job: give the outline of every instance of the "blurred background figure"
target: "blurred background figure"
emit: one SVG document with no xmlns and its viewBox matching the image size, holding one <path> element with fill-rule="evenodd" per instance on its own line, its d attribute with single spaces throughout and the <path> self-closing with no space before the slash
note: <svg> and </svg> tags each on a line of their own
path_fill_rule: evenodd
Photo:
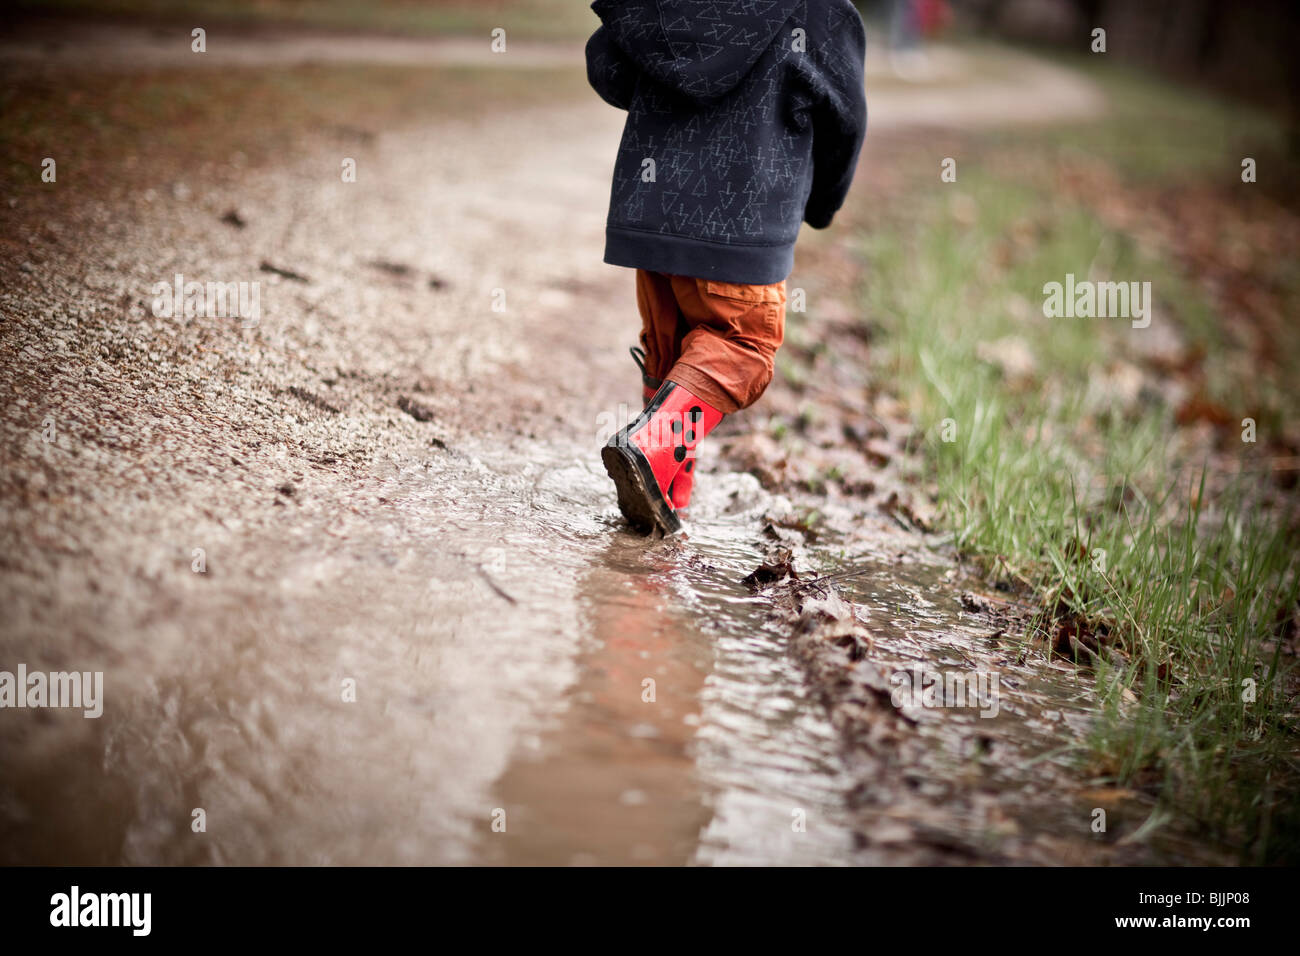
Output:
<svg viewBox="0 0 1300 956">
<path fill-rule="evenodd" d="M 951 18 L 951 13 L 946 0 L 889 0 L 889 15 L 890 64 L 895 74 L 904 79 L 925 79 L 929 72 L 929 64 L 922 42 L 923 38 L 934 36 L 944 28 Z"/>
</svg>

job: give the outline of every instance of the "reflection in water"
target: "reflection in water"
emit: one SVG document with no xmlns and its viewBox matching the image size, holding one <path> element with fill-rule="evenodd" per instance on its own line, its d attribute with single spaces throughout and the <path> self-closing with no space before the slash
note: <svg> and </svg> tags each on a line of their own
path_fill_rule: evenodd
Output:
<svg viewBox="0 0 1300 956">
<path fill-rule="evenodd" d="M 601 548 L 586 548 L 590 563 L 577 582 L 585 647 L 578 659 L 578 680 L 565 696 L 564 708 L 516 759 L 495 788 L 509 821 L 506 835 L 484 841 L 502 861 L 516 863 L 832 863 L 844 861 L 850 838 L 843 821 L 844 795 L 830 725 L 804 697 L 801 674 L 785 652 L 783 639 L 765 623 L 765 607 L 739 583 L 762 557 L 755 512 L 771 503 L 749 476 L 718 476 L 697 499 L 689 535 L 653 542 L 625 531 L 608 515 Z M 593 511 L 609 501 L 603 473 L 592 484 L 581 465 L 561 466 L 539 485 L 584 490 Z M 793 811 L 806 823 L 795 832 Z"/>
<path fill-rule="evenodd" d="M 763 560 L 764 550 L 757 537 L 760 515 L 773 504 L 750 475 L 716 475 L 700 497 L 674 578 L 674 599 L 693 617 L 713 651 L 713 670 L 702 693 L 702 718 L 697 744 L 697 772 L 709 783 L 714 814 L 703 834 L 696 861 L 707 864 L 840 864 L 850 862 L 852 841 L 845 800 L 849 783 L 843 771 L 838 739 L 823 710 L 811 697 L 803 670 L 788 652 L 788 632 L 768 619 L 767 603 L 751 595 L 740 582 Z"/>
<path fill-rule="evenodd" d="M 530 864 L 683 864 L 691 859 L 697 834 L 709 816 L 693 772 L 690 744 L 698 718 L 698 694 L 709 664 L 698 643 L 682 639 L 684 632 L 665 602 L 660 581 L 640 559 L 645 547 L 615 538 L 579 578 L 578 595 L 583 642 L 577 661 L 577 682 L 566 692 L 562 709 L 516 758 L 494 788 L 509 823 L 503 836 L 483 842 L 503 862 Z"/>
</svg>

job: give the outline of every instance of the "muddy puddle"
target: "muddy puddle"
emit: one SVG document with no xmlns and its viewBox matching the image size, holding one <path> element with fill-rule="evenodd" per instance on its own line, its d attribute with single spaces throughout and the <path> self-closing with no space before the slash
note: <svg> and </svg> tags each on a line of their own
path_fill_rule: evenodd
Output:
<svg viewBox="0 0 1300 956">
<path fill-rule="evenodd" d="M 868 659 L 857 665 L 874 671 L 874 685 L 904 717 L 896 732 L 866 758 L 874 777 L 851 796 L 867 832 L 880 832 L 885 848 L 926 848 L 919 862 L 936 862 L 935 853 L 956 862 L 1088 862 L 1097 844 L 1088 809 L 1080 805 L 1079 755 L 1095 715 L 1095 691 L 1086 675 L 1066 662 L 1046 662 L 1020 635 L 1000 630 L 978 615 L 967 612 L 960 599 L 963 583 L 952 568 L 912 557 L 904 560 L 862 562 L 828 571 L 872 638 Z"/>
<path fill-rule="evenodd" d="M 462 693 L 475 683 L 518 716 L 492 747 L 500 769 L 466 807 L 469 858 L 509 864 L 841 864 L 921 862 L 1093 861 L 1100 841 L 1090 828 L 1090 792 L 1079 783 L 1076 757 L 1093 715 L 1094 689 L 1071 664 L 1048 661 L 963 607 L 951 562 L 892 535 L 852 535 L 855 545 L 796 546 L 796 564 L 829 576 L 873 639 L 867 666 L 894 688 L 903 674 L 982 675 L 966 707 L 926 707 L 918 682 L 914 701 L 904 697 L 905 730 L 886 753 L 867 758 L 832 720 L 809 669 L 791 649 L 791 621 L 773 612 L 770 594 L 755 594 L 742 582 L 768 555 L 767 517 L 791 509 L 747 474 L 704 471 L 685 535 L 652 542 L 623 530 L 598 460 L 533 443 L 513 448 L 457 452 L 450 473 L 431 477 L 424 468 L 391 477 L 384 493 L 405 524 L 451 532 L 463 576 L 479 594 L 460 626 L 424 635 L 435 646 L 449 643 L 468 659 Z M 1107 807 L 1133 830 L 1143 806 Z M 469 696 L 465 713 L 484 710 Z"/>
<path fill-rule="evenodd" d="M 817 668 L 792 650 L 791 621 L 743 583 L 772 547 L 765 518 L 790 506 L 747 474 L 703 470 L 686 535 L 651 542 L 624 530 L 598 457 L 523 439 L 512 445 L 458 446 L 420 461 L 390 461 L 341 499 L 300 478 L 273 535 L 233 527 L 227 539 L 209 539 L 209 571 L 178 595 L 159 586 L 152 605 L 129 625 L 105 615 L 97 638 L 105 672 L 105 713 L 96 721 L 26 711 L 6 725 L 5 858 L 25 862 L 165 864 L 845 864 L 935 862 L 1091 862 L 1099 852 L 1088 811 L 1104 798 L 1116 824 L 1136 831 L 1150 811 L 1138 798 L 1092 794 L 1078 779 L 1071 748 L 1087 731 L 1093 690 L 1070 665 L 1045 662 L 962 607 L 950 562 L 921 550 L 893 550 L 888 536 L 856 535 L 871 545 L 795 547 L 802 583 L 827 574 L 873 643 L 852 672 L 875 688 L 877 710 L 865 740 L 820 691 Z M 890 706 L 891 679 L 908 672 L 997 673 L 996 715 L 973 687 L 974 707 Z"/>
<path fill-rule="evenodd" d="M 1091 794 L 1077 779 L 1069 747 L 1087 731 L 1092 690 L 1071 666 L 1043 661 L 963 608 L 949 562 L 882 534 L 856 534 L 857 545 L 795 546 L 802 585 L 827 574 L 873 642 L 851 673 L 876 688 L 871 720 L 845 723 L 807 660 L 793 651 L 791 621 L 743 583 L 773 545 L 766 517 L 790 507 L 747 474 L 703 470 L 687 534 L 652 542 L 624 530 L 597 456 L 523 440 L 433 452 L 426 460 L 388 461 L 344 493 L 299 476 L 272 531 L 230 525 L 223 536 L 209 531 L 206 575 L 159 573 L 145 606 L 125 617 L 107 593 L 100 608 L 68 609 L 68 620 L 98 620 L 65 636 L 79 659 L 104 662 L 104 717 L 80 721 L 64 713 L 16 712 L 5 727 L 4 856 L 14 862 L 216 864 L 843 864 L 934 862 L 1090 862 L 1099 850 L 1088 812 L 1101 798 L 1126 833 L 1138 829 L 1149 810 L 1136 797 Z M 891 679 L 910 671 L 998 674 L 995 716 L 971 707 L 890 706 Z M 161 542 L 153 567 L 188 561 L 187 541 Z M 11 648 L 37 646 L 14 633 Z"/>
<path fill-rule="evenodd" d="M 764 599 L 751 594 L 741 581 L 762 559 L 759 516 L 774 502 L 749 475 L 710 475 L 695 504 L 696 520 L 688 536 L 652 542 L 623 530 L 599 459 L 576 460 L 533 446 L 502 458 L 466 456 L 474 474 L 496 492 L 473 514 L 447 514 L 450 501 L 415 478 L 409 494 L 394 501 L 413 515 L 436 511 L 457 530 L 461 548 L 480 580 L 494 623 L 475 637 L 485 655 L 494 655 L 501 633 L 525 660 L 568 654 L 549 663 L 568 678 L 561 692 L 538 707 L 519 731 L 509 762 L 487 793 L 473 853 L 485 861 L 524 864 L 846 863 L 852 846 L 836 735 L 809 692 Z M 514 690 L 537 703 L 533 689 L 521 684 Z M 792 829 L 796 811 L 806 822 L 801 833 Z"/>
<path fill-rule="evenodd" d="M 878 706 L 887 698 L 892 712 L 877 719 L 887 730 L 863 733 L 861 719 L 844 734 L 845 758 L 856 781 L 849 798 L 862 839 L 860 861 L 883 863 L 1071 864 L 1220 864 L 1233 861 L 1231 853 L 1190 833 L 1172 831 L 1151 794 L 1089 778 L 1088 739 L 1098 717 L 1097 692 L 1091 671 L 1061 659 L 1047 659 L 1022 631 L 997 625 L 970 604 L 999 602 L 999 597 L 965 590 L 981 583 L 964 577 L 944 556 L 915 552 L 826 564 L 826 576 L 851 607 L 852 620 L 868 629 L 870 645 L 853 679 L 874 689 Z"/>
</svg>

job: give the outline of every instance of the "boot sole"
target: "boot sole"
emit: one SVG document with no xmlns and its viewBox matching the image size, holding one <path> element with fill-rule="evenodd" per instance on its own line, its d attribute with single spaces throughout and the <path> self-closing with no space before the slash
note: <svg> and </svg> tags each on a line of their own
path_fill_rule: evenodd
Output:
<svg viewBox="0 0 1300 956">
<path fill-rule="evenodd" d="M 667 536 L 681 529 L 680 521 L 659 489 L 648 460 L 634 445 L 620 446 L 612 441 L 602 448 L 602 460 L 610 477 L 615 483 L 619 508 L 626 519 L 637 529 L 648 532 L 657 529 Z"/>
</svg>

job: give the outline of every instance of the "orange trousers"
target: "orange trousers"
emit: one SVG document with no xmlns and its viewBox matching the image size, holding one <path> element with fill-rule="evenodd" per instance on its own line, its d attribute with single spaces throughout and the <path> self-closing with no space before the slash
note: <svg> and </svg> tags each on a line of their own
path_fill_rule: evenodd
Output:
<svg viewBox="0 0 1300 956">
<path fill-rule="evenodd" d="M 762 394 L 773 378 L 775 354 L 783 340 L 786 305 L 786 284 L 747 285 L 636 270 L 637 301 L 643 324 L 640 340 L 645 353 L 646 374 L 658 379 L 670 379 L 686 388 L 726 415 L 752 405 Z"/>
</svg>

